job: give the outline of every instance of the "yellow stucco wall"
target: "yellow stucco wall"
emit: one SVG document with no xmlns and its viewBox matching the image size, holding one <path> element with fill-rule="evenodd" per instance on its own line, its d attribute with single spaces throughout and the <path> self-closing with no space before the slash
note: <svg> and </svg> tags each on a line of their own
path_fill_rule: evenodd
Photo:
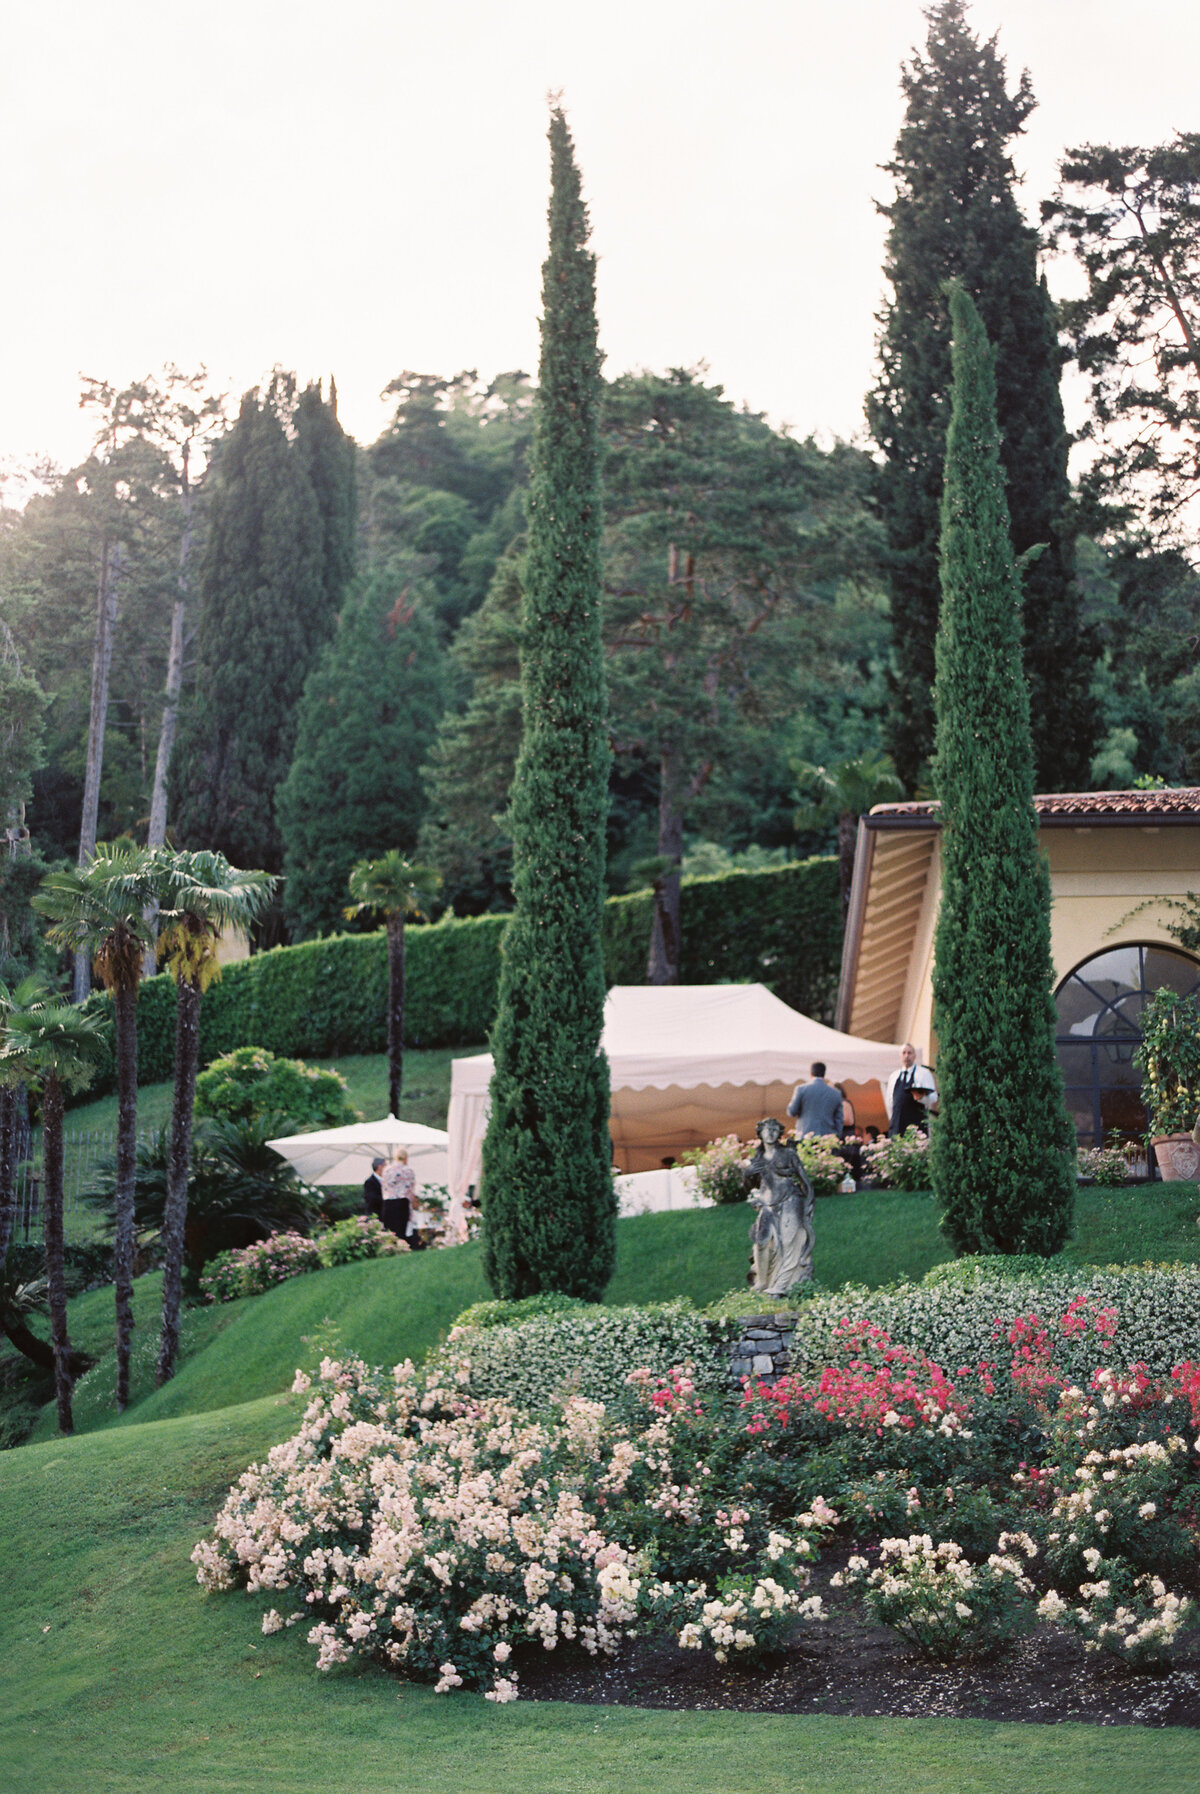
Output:
<svg viewBox="0 0 1200 1794">
<path fill-rule="evenodd" d="M 1172 913 L 1153 901 L 1200 891 L 1200 827 L 1117 827 L 1050 828 L 1040 832 L 1040 843 L 1049 860 L 1052 892 L 1051 933 L 1056 985 L 1082 961 L 1119 944 L 1160 942 L 1176 947 L 1164 925 Z M 940 839 L 935 848 L 905 990 L 899 1039 L 913 1041 L 921 1052 L 936 1058 L 936 1043 L 931 1039 L 933 934 L 940 897 L 941 872 Z M 1129 912 L 1146 902 L 1151 905 L 1133 916 Z"/>
<path fill-rule="evenodd" d="M 231 929 L 221 933 L 217 943 L 217 960 L 222 965 L 233 963 L 250 957 L 250 944 L 248 934 L 240 929 Z"/>
</svg>

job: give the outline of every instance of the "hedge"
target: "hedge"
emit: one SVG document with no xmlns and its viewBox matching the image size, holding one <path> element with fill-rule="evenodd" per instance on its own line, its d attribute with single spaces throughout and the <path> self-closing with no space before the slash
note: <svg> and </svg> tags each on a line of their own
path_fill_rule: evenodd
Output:
<svg viewBox="0 0 1200 1794">
<path fill-rule="evenodd" d="M 842 926 L 837 858 L 819 857 L 762 871 L 740 871 L 684 881 L 682 904 L 681 983 L 762 982 L 788 1005 L 822 1021 L 832 1022 L 840 967 Z M 644 983 L 652 914 L 651 892 L 609 899 L 604 910 L 604 953 L 608 985 Z"/>
<path fill-rule="evenodd" d="M 842 944 L 836 859 L 816 858 L 760 872 L 737 872 L 684 882 L 681 978 L 683 983 L 764 982 L 791 1006 L 827 1021 L 832 1013 Z M 386 1051 L 386 935 L 380 932 L 342 935 L 269 951 L 229 964 L 205 995 L 201 1015 L 201 1064 L 243 1045 L 257 1045 L 284 1056 L 320 1058 Z M 486 1040 L 494 1015 L 506 916 L 487 915 L 407 929 L 406 1042 L 415 1048 L 476 1045 Z M 608 985 L 643 983 L 653 907 L 647 892 L 608 900 L 604 910 L 604 956 Z M 170 1080 L 173 1068 L 175 989 L 166 974 L 144 981 L 138 999 L 139 1079 L 143 1084 Z M 85 1099 L 115 1087 L 115 1069 L 110 1048 Z M 111 1000 L 101 991 L 88 999 L 89 1010 L 111 1016 Z"/>
</svg>

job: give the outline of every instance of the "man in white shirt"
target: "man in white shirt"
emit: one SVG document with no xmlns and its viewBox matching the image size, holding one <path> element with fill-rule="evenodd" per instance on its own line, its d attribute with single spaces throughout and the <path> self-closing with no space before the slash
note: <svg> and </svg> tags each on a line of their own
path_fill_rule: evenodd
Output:
<svg viewBox="0 0 1200 1794">
<path fill-rule="evenodd" d="M 928 1116 L 937 1110 L 938 1096 L 935 1077 L 930 1068 L 920 1063 L 913 1043 L 905 1043 L 901 1049 L 901 1064 L 889 1077 L 884 1097 L 889 1119 L 888 1133 L 893 1137 L 901 1136 L 909 1126 L 916 1126 L 924 1132 L 928 1132 Z"/>
</svg>

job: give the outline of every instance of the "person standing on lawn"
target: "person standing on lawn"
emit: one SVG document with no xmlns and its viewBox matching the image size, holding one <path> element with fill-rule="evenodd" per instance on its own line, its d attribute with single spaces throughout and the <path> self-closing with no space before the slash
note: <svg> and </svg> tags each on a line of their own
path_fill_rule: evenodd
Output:
<svg viewBox="0 0 1200 1794">
<path fill-rule="evenodd" d="M 402 1240 L 407 1240 L 412 1206 L 416 1186 L 415 1173 L 409 1165 L 407 1151 L 400 1147 L 391 1161 L 385 1164 L 381 1174 L 383 1223 Z"/>
<path fill-rule="evenodd" d="M 796 1134 L 803 1136 L 835 1136 L 841 1140 L 844 1132 L 843 1092 L 825 1080 L 826 1066 L 823 1062 L 813 1062 L 810 1081 L 797 1084 L 786 1112 L 796 1120 Z"/>
<path fill-rule="evenodd" d="M 383 1192 L 380 1174 L 387 1161 L 381 1156 L 376 1156 L 371 1163 L 371 1172 L 363 1184 L 364 1211 L 367 1215 L 382 1219 Z"/>
<path fill-rule="evenodd" d="M 901 1049 L 901 1065 L 889 1077 L 885 1099 L 889 1120 L 889 1137 L 899 1137 L 911 1126 L 918 1127 L 922 1133 L 928 1133 L 928 1117 L 937 1110 L 938 1095 L 935 1076 L 929 1067 L 919 1062 L 915 1045 L 906 1042 Z"/>
</svg>

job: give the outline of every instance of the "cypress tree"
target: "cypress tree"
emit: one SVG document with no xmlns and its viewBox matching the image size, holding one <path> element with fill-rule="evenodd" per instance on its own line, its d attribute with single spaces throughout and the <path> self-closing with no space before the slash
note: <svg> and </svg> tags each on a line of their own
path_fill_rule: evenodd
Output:
<svg viewBox="0 0 1200 1794">
<path fill-rule="evenodd" d="M 336 613 L 355 570 L 356 554 L 357 497 L 354 441 L 344 432 L 338 420 L 336 386 L 331 379 L 329 402 L 323 401 L 320 384 L 309 385 L 297 400 L 293 421 L 295 451 L 313 489 L 321 519 L 322 549 L 322 583 L 325 609 L 330 616 Z"/>
<path fill-rule="evenodd" d="M 533 448 L 522 624 L 523 737 L 514 780 L 511 810 L 516 908 L 507 932 L 493 1047 L 492 1109 L 483 1154 L 484 1269 L 496 1294 L 512 1298 L 552 1289 L 597 1300 L 611 1276 L 615 1246 L 607 1061 L 600 1048 L 605 992 L 600 940 L 608 764 L 601 636 L 600 533 L 602 518 L 598 465 L 600 370 L 594 299 L 594 257 L 586 248 L 588 224 L 570 134 L 561 110 L 553 109 L 549 134 L 552 176 L 549 257 L 544 265 L 540 373 Z"/>
<path fill-rule="evenodd" d="M 442 708 L 443 668 L 431 603 L 377 572 L 354 583 L 347 596 L 334 639 L 326 645 L 306 683 L 300 707 L 295 755 L 277 803 L 285 853 L 284 909 L 295 939 L 326 933 L 342 925 L 350 869 L 356 861 L 395 847 L 411 855 L 426 806 L 422 763 L 436 732 Z"/>
<path fill-rule="evenodd" d="M 291 394 L 282 376 L 261 401 L 256 391 L 244 395 L 234 429 L 222 445 L 214 470 L 207 542 L 202 566 L 194 693 L 172 761 L 180 799 L 174 808 L 182 841 L 224 853 L 235 864 L 277 870 L 282 862 L 282 843 L 275 816 L 275 796 L 291 765 L 300 696 L 317 650 L 332 632 L 334 618 L 326 595 L 323 520 L 313 485 L 285 427 Z"/>
<path fill-rule="evenodd" d="M 942 293 L 946 280 L 959 279 L 978 305 L 995 352 L 998 414 L 1013 546 L 1018 557 L 1037 544 L 1043 553 L 1026 568 L 1023 653 L 1032 703 L 1036 778 L 1044 791 L 1086 786 L 1095 729 L 1089 687 L 1095 648 L 1084 626 L 1076 579 L 1067 466 L 1069 446 L 1059 389 L 1062 361 L 1054 307 L 1037 266 L 1037 236 L 1019 211 L 1009 147 L 1036 105 L 1027 73 L 1010 95 L 995 36 L 981 43 L 967 27 L 965 0 L 941 0 L 928 11 L 928 45 L 902 72 L 907 112 L 888 171 L 897 183 L 894 201 L 881 209 L 890 224 L 885 272 L 893 293 L 880 319 L 880 379 L 867 404 L 870 429 L 884 456 L 875 494 L 887 537 L 895 647 L 888 746 L 908 788 L 915 788 L 932 747 L 934 650 L 939 605 L 938 559 L 939 515 L 950 391 L 950 331 Z"/>
<path fill-rule="evenodd" d="M 1037 845 L 1028 689 L 1022 672 L 1018 582 L 1009 529 L 996 424 L 993 358 L 979 313 L 961 285 L 951 287 L 953 400 L 945 466 L 940 566 L 942 605 L 936 648 L 937 735 L 934 773 L 942 811 L 942 898 L 935 939 L 934 1012 L 941 1105 L 931 1141 L 931 1181 L 943 1208 L 943 1228 L 960 1253 L 1050 1253 L 1060 1250 L 1070 1234 L 1075 1183 L 1073 1144 L 1055 1052 L 1048 871 Z"/>
</svg>

